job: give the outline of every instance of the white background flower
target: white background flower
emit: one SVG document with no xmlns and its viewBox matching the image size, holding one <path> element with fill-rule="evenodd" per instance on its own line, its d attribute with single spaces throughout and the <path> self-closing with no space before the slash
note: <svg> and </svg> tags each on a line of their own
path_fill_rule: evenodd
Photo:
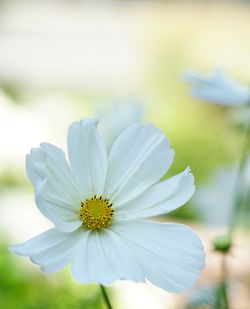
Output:
<svg viewBox="0 0 250 309">
<path fill-rule="evenodd" d="M 212 176 L 209 182 L 205 185 L 199 186 L 196 191 L 196 193 L 192 199 L 192 201 L 196 209 L 200 214 L 202 220 L 209 224 L 226 227 L 230 224 L 230 220 L 232 220 L 234 201 L 236 192 L 238 171 L 238 166 L 234 165 L 233 166 L 221 168 L 216 171 Z M 240 203 L 246 203 L 246 199 L 250 192 L 250 155 L 247 161 L 247 163 L 244 167 L 241 183 L 239 184 L 240 190 Z"/>
<path fill-rule="evenodd" d="M 184 79 L 192 84 L 192 96 L 196 98 L 207 102 L 216 103 L 224 105 L 234 105 L 243 104 L 247 103 L 250 99 L 250 92 L 248 87 L 233 79 L 220 70 L 217 70 L 209 76 L 205 76 L 198 73 L 191 72 L 184 74 Z"/>
<path fill-rule="evenodd" d="M 143 117 L 144 110 L 144 106 L 138 100 L 132 99 L 130 100 L 118 100 L 108 106 L 101 105 L 98 109 L 96 113 L 99 120 L 100 121 L 98 127 L 101 134 L 105 140 L 108 148 L 109 148 L 122 131 L 129 126 L 133 124 L 141 122 Z"/>
<path fill-rule="evenodd" d="M 161 223 L 145 220 L 149 217 L 169 212 L 184 204 L 194 193 L 194 179 L 189 169 L 165 181 L 158 182 L 165 174 L 173 161 L 174 153 L 163 133 L 152 125 L 135 124 L 123 131 L 108 151 L 96 127 L 96 121 L 87 119 L 73 124 L 69 127 L 68 140 L 69 167 L 62 150 L 49 144 L 41 144 L 39 148 L 33 149 L 27 157 L 27 174 L 35 189 L 36 204 L 42 213 L 54 223 L 55 227 L 22 244 L 12 246 L 12 250 L 18 254 L 27 256 L 45 272 L 55 272 L 70 263 L 73 275 L 78 282 L 109 284 L 118 279 L 126 279 L 142 283 L 147 279 L 156 285 L 168 291 L 179 292 L 193 285 L 204 266 L 204 253 L 202 244 L 197 235 L 189 228 L 181 224 Z M 100 212 L 92 207 L 94 203 L 101 203 L 105 214 L 100 218 L 105 226 L 98 228 Z M 90 210 L 90 216 L 81 217 L 82 209 Z M 109 208 L 114 211 L 109 220 L 105 217 Z M 96 226 L 92 229 L 86 227 L 90 223 Z M 83 209 L 80 203 L 85 203 Z"/>
</svg>

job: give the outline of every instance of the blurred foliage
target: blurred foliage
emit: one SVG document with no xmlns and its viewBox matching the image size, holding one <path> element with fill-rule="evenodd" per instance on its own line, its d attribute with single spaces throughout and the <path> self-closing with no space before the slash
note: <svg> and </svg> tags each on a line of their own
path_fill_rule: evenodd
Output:
<svg viewBox="0 0 250 309">
<path fill-rule="evenodd" d="M 20 187 L 27 187 L 28 183 L 26 178 L 24 178 L 24 176 L 22 172 L 15 170 L 10 169 L 12 168 L 5 168 L 4 170 L 0 170 L 0 186 L 1 190 L 4 189 L 8 189 Z"/>
<path fill-rule="evenodd" d="M 10 98 L 12 102 L 19 105 L 20 104 L 22 104 L 26 101 L 23 98 L 23 94 L 22 89 L 18 86 L 10 83 L 7 83 L 0 85 L 0 89 L 2 89 L 6 96 Z"/>
<path fill-rule="evenodd" d="M 88 309 L 92 308 L 101 309 L 105 308 L 99 289 L 94 286 L 81 286 L 78 284 L 72 285 L 73 279 L 69 277 L 68 273 L 64 271 L 60 273 L 56 277 L 52 275 L 47 276 L 29 271 L 26 267 L 22 267 L 18 264 L 16 258 L 8 250 L 5 244 L 1 241 L 0 246 L 0 300 L 0 308 L 9 309 L 50 309 L 54 308 L 59 309 Z"/>
<path fill-rule="evenodd" d="M 198 221 L 201 219 L 200 214 L 196 211 L 195 207 L 194 209 L 190 203 L 188 203 L 183 206 L 175 210 L 168 214 L 163 216 L 163 218 L 169 219 L 167 218 L 176 219 L 180 219 L 183 221 Z"/>
</svg>

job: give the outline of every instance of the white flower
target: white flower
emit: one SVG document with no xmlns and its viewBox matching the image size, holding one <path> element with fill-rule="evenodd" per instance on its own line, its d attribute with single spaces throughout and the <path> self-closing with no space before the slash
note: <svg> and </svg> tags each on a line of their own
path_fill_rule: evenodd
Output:
<svg viewBox="0 0 250 309">
<path fill-rule="evenodd" d="M 41 144 L 40 148 L 32 149 L 30 155 L 27 155 L 27 174 L 35 189 L 36 203 L 42 213 L 54 223 L 55 227 L 22 244 L 12 246 L 12 250 L 18 254 L 27 256 L 45 272 L 55 272 L 70 263 L 73 276 L 81 283 L 94 283 L 109 284 L 118 279 L 126 279 L 142 283 L 147 279 L 165 290 L 179 292 L 194 284 L 204 266 L 204 250 L 200 240 L 194 231 L 182 224 L 161 223 L 145 220 L 149 217 L 167 213 L 184 204 L 194 193 L 194 179 L 189 169 L 167 180 L 157 182 L 165 175 L 173 160 L 174 154 L 169 142 L 161 131 L 150 124 L 135 124 L 123 131 L 108 151 L 96 127 L 96 121 L 88 119 L 71 124 L 68 134 L 68 149 L 69 165 L 62 150 L 50 144 Z"/>
<path fill-rule="evenodd" d="M 250 106 L 248 105 L 245 106 L 245 105 L 236 109 L 232 109 L 230 115 L 230 117 L 233 123 L 234 124 L 238 126 L 242 126 L 242 128 L 245 128 L 250 122 Z"/>
<path fill-rule="evenodd" d="M 209 224 L 220 226 L 228 226 L 232 219 L 235 196 L 237 186 L 239 186 L 240 191 L 239 195 L 240 199 L 239 203 L 246 203 L 247 206 L 247 200 L 250 196 L 250 156 L 249 156 L 242 172 L 242 179 L 240 183 L 238 178 L 238 166 L 234 165 L 230 167 L 222 168 L 218 169 L 212 176 L 208 184 L 201 186 L 197 189 L 196 193 L 192 201 L 197 211 L 200 211 L 200 214 L 203 221 Z M 246 223 L 248 218 L 245 213 Z M 214 215 L 216 212 L 216 216 Z"/>
<path fill-rule="evenodd" d="M 117 101 L 112 104 L 108 106 L 102 107 L 97 110 L 97 117 L 99 120 L 99 124 L 98 126 L 108 148 L 110 148 L 112 144 L 122 131 L 129 126 L 133 124 L 141 122 L 144 111 L 143 104 L 135 100 L 130 101 Z"/>
<path fill-rule="evenodd" d="M 185 74 L 184 77 L 185 80 L 193 84 L 193 88 L 191 93 L 193 97 L 208 102 L 216 103 L 224 105 L 232 105 L 245 104 L 249 102 L 250 98 L 250 92 L 248 87 L 232 79 L 228 76 L 221 70 L 216 70 L 214 73 L 207 77 L 196 73 L 190 72 Z"/>
</svg>

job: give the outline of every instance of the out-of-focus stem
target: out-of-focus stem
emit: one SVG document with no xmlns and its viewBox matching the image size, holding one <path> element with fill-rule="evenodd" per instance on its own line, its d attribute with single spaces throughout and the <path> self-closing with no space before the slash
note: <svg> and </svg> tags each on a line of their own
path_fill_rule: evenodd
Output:
<svg viewBox="0 0 250 309">
<path fill-rule="evenodd" d="M 244 205 L 244 201 L 241 200 L 241 186 L 243 182 L 244 174 L 244 170 L 247 160 L 248 156 L 248 152 L 250 145 L 250 123 L 246 124 L 243 146 L 239 163 L 239 166 L 237 171 L 236 182 L 235 193 L 233 205 L 233 210 L 229 227 L 229 234 L 232 234 L 238 218 Z"/>
<path fill-rule="evenodd" d="M 221 273 L 221 278 L 220 282 L 217 287 L 216 296 L 216 301 L 214 305 L 214 308 L 217 309 L 229 309 L 228 295 L 227 284 L 227 269 L 226 262 L 227 254 L 225 253 L 220 253 L 222 254 L 221 267 L 222 272 Z"/>
<path fill-rule="evenodd" d="M 245 202 L 242 198 L 241 195 L 242 190 L 241 189 L 244 179 L 244 170 L 247 160 L 248 156 L 248 152 L 250 145 L 250 123 L 246 123 L 245 132 L 244 137 L 243 146 L 237 172 L 236 179 L 235 193 L 234 197 L 233 206 L 233 210 L 228 230 L 228 241 L 228 249 L 224 251 L 220 248 L 222 256 L 222 263 L 221 267 L 222 275 L 221 282 L 218 287 L 217 291 L 216 304 L 216 309 L 229 309 L 228 295 L 227 288 L 227 267 L 226 263 L 227 253 L 229 252 L 232 242 L 233 232 L 240 214 L 243 209 Z M 226 247 L 224 243 L 224 250 Z"/>
<path fill-rule="evenodd" d="M 224 252 L 222 258 L 222 276 L 221 291 L 223 302 L 224 309 L 229 309 L 228 297 L 227 286 L 227 262 L 226 260 L 227 256 Z"/>
<path fill-rule="evenodd" d="M 105 287 L 102 285 L 100 285 L 100 286 L 104 300 L 106 305 L 108 309 L 112 309 L 112 306 L 109 300 Z"/>
</svg>

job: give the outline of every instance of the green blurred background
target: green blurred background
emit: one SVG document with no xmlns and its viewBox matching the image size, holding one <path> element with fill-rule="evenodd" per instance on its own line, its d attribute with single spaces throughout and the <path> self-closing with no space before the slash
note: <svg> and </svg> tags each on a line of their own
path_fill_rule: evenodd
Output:
<svg viewBox="0 0 250 309">
<path fill-rule="evenodd" d="M 207 266 L 201 279 L 193 289 L 182 295 L 171 295 L 151 286 L 150 295 L 148 289 L 140 285 L 136 294 L 137 285 L 121 284 L 114 287 L 111 297 L 117 308 L 212 308 L 212 301 L 209 294 L 218 280 L 219 257 L 211 251 L 210 244 L 213 235 L 224 232 L 231 209 L 229 195 L 232 191 L 232 185 L 223 180 L 235 177 L 234 172 L 242 144 L 242 125 L 245 113 L 244 109 L 235 109 L 203 103 L 192 99 L 189 94 L 190 89 L 182 80 L 183 73 L 190 68 L 207 73 L 220 66 L 233 77 L 250 84 L 250 7 L 247 1 L 75 1 L 2 1 L 0 3 L 0 231 L 1 235 L 0 258 L 0 308 L 8 309 L 17 308 L 104 308 L 98 287 L 92 286 L 81 286 L 73 281 L 68 270 L 52 275 L 44 275 L 26 259 L 14 256 L 7 249 L 7 245 L 28 239 L 49 227 L 50 223 L 40 215 L 33 200 L 33 191 L 25 176 L 25 154 L 42 142 L 50 142 L 65 149 L 67 127 L 72 121 L 85 117 L 94 117 L 98 106 L 119 99 L 129 100 L 137 98 L 143 102 L 145 110 L 144 121 L 149 121 L 162 128 L 171 141 L 176 153 L 175 160 L 168 175 L 172 175 L 190 166 L 196 178 L 197 196 L 187 205 L 163 220 L 186 221 L 200 233 L 208 251 Z M 231 262 L 231 301 L 235 308 L 245 308 L 249 302 L 250 271 L 247 244 L 249 240 L 248 224 L 240 224 L 235 247 Z M 221 201 L 219 206 L 209 205 L 215 200 Z M 240 296 L 242 307 L 235 307 Z M 203 200 L 207 208 L 203 211 Z M 218 221 L 217 210 L 221 213 Z"/>
</svg>

